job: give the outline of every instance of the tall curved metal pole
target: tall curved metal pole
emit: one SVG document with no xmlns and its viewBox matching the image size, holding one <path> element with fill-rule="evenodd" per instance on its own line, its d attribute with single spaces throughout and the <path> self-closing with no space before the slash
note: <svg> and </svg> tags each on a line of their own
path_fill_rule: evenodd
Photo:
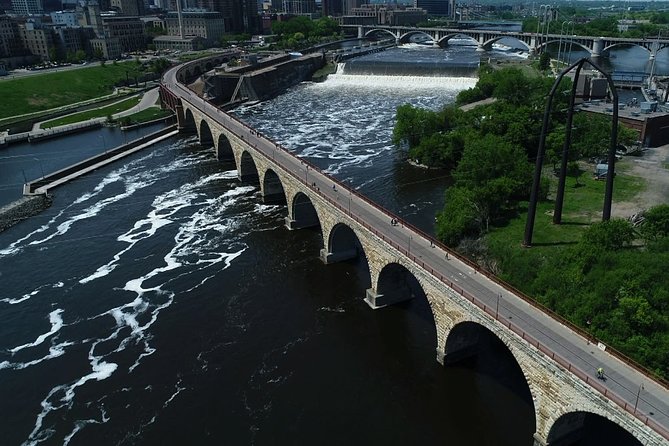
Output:
<svg viewBox="0 0 669 446">
<path fill-rule="evenodd" d="M 528 215 L 524 235 L 523 246 L 530 247 L 532 244 L 532 238 L 539 192 L 541 178 L 541 174 L 545 152 L 545 141 L 549 123 L 553 99 L 556 91 L 562 79 L 576 64 L 572 64 L 559 74 L 554 83 L 548 96 L 548 101 L 545 109 L 536 160 L 533 180 L 528 207 Z"/>
<path fill-rule="evenodd" d="M 528 208 L 528 215 L 524 235 L 523 246 L 531 247 L 536 213 L 543 161 L 545 153 L 545 140 L 549 122 L 553 99 L 556 91 L 563 77 L 574 68 L 586 62 L 606 77 L 611 94 L 613 103 L 613 110 L 609 151 L 608 156 L 608 165 L 602 221 L 606 221 L 610 219 L 613 188 L 613 180 L 615 173 L 615 153 L 617 146 L 618 108 L 618 95 L 611 77 L 590 59 L 583 58 L 564 69 L 556 79 L 549 94 L 547 105 L 545 110 L 534 172 L 533 181 Z"/>
<path fill-rule="evenodd" d="M 563 204 L 569 152 L 571 144 L 571 138 L 575 99 L 577 86 L 581 70 L 587 59 L 581 59 L 576 64 L 576 72 L 573 81 L 570 95 L 569 104 L 565 133 L 565 138 L 563 146 L 560 171 L 557 191 L 556 195 L 553 219 L 553 224 L 560 224 L 561 222 Z"/>
<path fill-rule="evenodd" d="M 557 58 L 557 68 L 559 69 L 560 65 L 562 49 L 562 45 L 564 30 L 564 25 L 568 23 L 567 21 L 563 21 L 561 26 L 560 35 Z M 565 45 L 565 53 L 566 51 L 566 43 Z"/>
</svg>

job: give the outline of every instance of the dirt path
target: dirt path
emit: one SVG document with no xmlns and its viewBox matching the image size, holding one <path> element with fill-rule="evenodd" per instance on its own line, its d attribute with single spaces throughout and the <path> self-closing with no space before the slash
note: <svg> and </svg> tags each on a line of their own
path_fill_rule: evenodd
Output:
<svg viewBox="0 0 669 446">
<path fill-rule="evenodd" d="M 643 156 L 639 157 L 628 157 L 624 158 L 624 162 L 632 166 L 628 174 L 644 178 L 646 181 L 646 189 L 636 196 L 633 201 L 613 203 L 612 210 L 612 216 L 619 218 L 626 218 L 638 212 L 659 204 L 665 204 L 669 203 L 669 144 L 655 148 L 651 148 L 644 152 Z"/>
</svg>

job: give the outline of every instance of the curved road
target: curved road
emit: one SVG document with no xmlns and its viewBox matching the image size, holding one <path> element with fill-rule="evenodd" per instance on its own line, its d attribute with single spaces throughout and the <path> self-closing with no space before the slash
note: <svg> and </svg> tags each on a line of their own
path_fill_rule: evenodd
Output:
<svg viewBox="0 0 669 446">
<path fill-rule="evenodd" d="M 236 135 L 276 162 L 279 166 L 310 187 L 315 188 L 320 195 L 376 233 L 465 297 L 478 305 L 498 320 L 529 340 L 550 356 L 554 353 L 556 361 L 596 389 L 622 406 L 669 440 L 669 390 L 626 363 L 592 343 L 588 339 L 469 265 L 425 235 L 404 224 L 392 226 L 390 220 L 397 217 L 373 204 L 363 197 L 294 155 L 248 126 L 215 107 L 175 80 L 178 66 L 168 71 L 163 78 L 163 85 L 178 97 L 189 102 Z M 594 373 L 598 367 L 603 367 L 607 376 L 606 381 L 597 380 Z"/>
</svg>

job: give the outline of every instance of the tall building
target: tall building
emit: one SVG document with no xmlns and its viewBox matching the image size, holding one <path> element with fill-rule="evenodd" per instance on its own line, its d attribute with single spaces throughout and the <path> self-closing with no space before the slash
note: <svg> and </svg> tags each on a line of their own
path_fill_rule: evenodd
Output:
<svg viewBox="0 0 669 446">
<path fill-rule="evenodd" d="M 282 0 L 282 12 L 289 14 L 301 15 L 312 14 L 316 12 L 316 5 L 315 0 Z"/>
<path fill-rule="evenodd" d="M 145 6 L 143 0 L 111 0 L 110 3 L 113 10 L 119 11 L 122 15 L 129 16 L 141 16 L 145 14 Z"/>
<path fill-rule="evenodd" d="M 22 55 L 25 53 L 25 49 L 22 44 L 22 40 L 20 36 L 18 23 L 14 20 L 7 16 L 0 16 L 0 58 L 12 57 Z"/>
<path fill-rule="evenodd" d="M 144 23 L 137 17 L 116 16 L 114 17 L 102 17 L 104 37 L 106 39 L 118 39 L 122 51 L 128 52 L 146 49 L 147 37 L 144 31 Z"/>
<path fill-rule="evenodd" d="M 184 11 L 182 14 L 182 19 L 184 35 L 189 37 L 196 36 L 211 42 L 218 42 L 225 32 L 225 22 L 221 12 L 199 11 Z M 172 36 L 180 36 L 178 14 L 173 12 L 169 12 L 165 20 L 168 34 Z"/>
<path fill-rule="evenodd" d="M 52 12 L 50 14 L 53 25 L 62 25 L 68 27 L 74 27 L 79 26 L 78 18 L 76 11 L 58 11 Z"/>
<path fill-rule="evenodd" d="M 451 7 L 450 6 L 451 0 L 414 0 L 414 6 L 420 8 L 425 9 L 429 15 L 444 16 L 448 16 L 452 15 Z"/>
<path fill-rule="evenodd" d="M 15 14 L 21 15 L 42 14 L 44 11 L 42 0 L 12 0 L 12 8 Z"/>
<path fill-rule="evenodd" d="M 337 17 L 343 14 L 343 0 L 322 0 L 322 12 L 323 16 Z"/>
</svg>

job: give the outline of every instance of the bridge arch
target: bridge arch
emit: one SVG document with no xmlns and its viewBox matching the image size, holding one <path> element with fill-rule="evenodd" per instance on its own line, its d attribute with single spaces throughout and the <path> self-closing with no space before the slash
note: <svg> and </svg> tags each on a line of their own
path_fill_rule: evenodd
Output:
<svg viewBox="0 0 669 446">
<path fill-rule="evenodd" d="M 210 71 L 213 67 L 212 63 L 210 62 L 212 61 L 207 61 L 205 65 L 205 69 L 206 71 Z"/>
<path fill-rule="evenodd" d="M 279 177 L 273 169 L 267 169 L 264 174 L 261 184 L 262 185 L 261 189 L 264 203 L 269 204 L 285 204 L 287 203 L 285 191 L 282 183 Z"/>
<path fill-rule="evenodd" d="M 317 211 L 310 198 L 304 192 L 297 192 L 292 198 L 291 202 L 289 204 L 289 215 L 287 219 L 288 225 L 291 229 L 299 229 L 311 227 L 317 227 L 322 228 L 321 221 Z"/>
<path fill-rule="evenodd" d="M 203 119 L 200 123 L 198 127 L 198 133 L 200 144 L 204 146 L 212 146 L 214 142 L 211 130 L 207 121 Z"/>
<path fill-rule="evenodd" d="M 528 52 L 532 49 L 529 44 L 519 39 L 512 36 L 500 36 L 488 40 L 482 44 L 482 48 L 486 50 L 491 50 L 493 44 L 503 39 L 510 39 L 520 44 L 525 47 Z"/>
<path fill-rule="evenodd" d="M 238 177 L 241 181 L 248 182 L 255 184 L 259 184 L 259 176 L 257 167 L 252 155 L 246 149 L 241 153 L 238 168 Z"/>
<path fill-rule="evenodd" d="M 224 132 L 221 132 L 218 137 L 216 146 L 217 154 L 217 158 L 220 160 L 226 160 L 224 161 L 234 160 L 234 155 L 231 142 Z"/>
<path fill-rule="evenodd" d="M 610 50 L 620 48 L 628 48 L 635 47 L 643 49 L 650 55 L 652 52 L 651 48 L 647 47 L 648 46 L 627 42 L 617 42 L 605 47 L 602 51 L 603 54 L 610 54 Z"/>
<path fill-rule="evenodd" d="M 606 415 L 593 412 L 581 411 L 564 412 L 557 416 L 549 431 L 547 439 L 548 444 L 556 446 L 578 444 L 614 444 L 617 446 L 641 446 L 642 442 L 631 433 L 614 421 L 608 418 Z"/>
<path fill-rule="evenodd" d="M 440 39 L 437 42 L 439 46 L 446 46 L 448 45 L 450 40 L 454 38 L 465 38 L 470 41 L 471 41 L 473 45 L 478 45 L 478 41 L 473 37 L 469 35 L 461 33 L 453 33 L 444 36 Z"/>
<path fill-rule="evenodd" d="M 564 47 L 566 43 L 567 46 L 572 45 L 572 49 L 577 46 L 577 50 L 580 49 L 588 52 L 588 54 L 592 54 L 592 50 L 585 45 L 575 40 L 571 40 L 566 38 L 562 40 L 562 46 Z M 559 46 L 561 41 L 556 39 L 554 40 L 549 40 L 543 43 L 536 48 L 540 52 L 546 51 L 550 45 L 554 45 Z"/>
<path fill-rule="evenodd" d="M 349 225 L 339 222 L 330 229 L 329 234 L 323 234 L 326 241 L 325 248 L 321 253 L 322 260 L 326 263 L 332 263 L 354 259 L 358 259 L 366 265 L 367 286 L 371 283 L 371 277 L 368 266 L 368 262 L 365 249 L 357 234 Z"/>
<path fill-rule="evenodd" d="M 419 35 L 423 35 L 427 37 L 431 40 L 433 40 L 434 36 L 424 31 L 418 30 L 414 30 L 416 31 L 411 31 L 407 32 L 399 37 L 399 42 L 402 43 L 409 43 L 412 36 Z"/>
<path fill-rule="evenodd" d="M 198 132 L 197 131 L 195 120 L 193 113 L 188 107 L 184 107 L 184 119 L 183 130 L 188 133 Z"/>
<path fill-rule="evenodd" d="M 388 34 L 394 38 L 395 39 L 397 39 L 397 37 L 392 31 L 385 29 L 373 29 L 371 30 L 366 32 L 364 36 L 365 37 L 370 37 L 376 34 Z"/>
<path fill-rule="evenodd" d="M 536 429 L 536 421 L 539 415 L 538 409 L 535 405 L 535 396 L 537 392 L 533 388 L 533 384 L 524 371 L 518 356 L 511 344 L 501 338 L 489 328 L 478 322 L 470 320 L 461 320 L 453 325 L 447 333 L 444 349 L 444 365 L 463 363 L 474 365 L 478 372 L 490 376 L 529 405 L 528 415 L 533 417 L 527 420 L 527 429 L 530 436 Z"/>
</svg>

